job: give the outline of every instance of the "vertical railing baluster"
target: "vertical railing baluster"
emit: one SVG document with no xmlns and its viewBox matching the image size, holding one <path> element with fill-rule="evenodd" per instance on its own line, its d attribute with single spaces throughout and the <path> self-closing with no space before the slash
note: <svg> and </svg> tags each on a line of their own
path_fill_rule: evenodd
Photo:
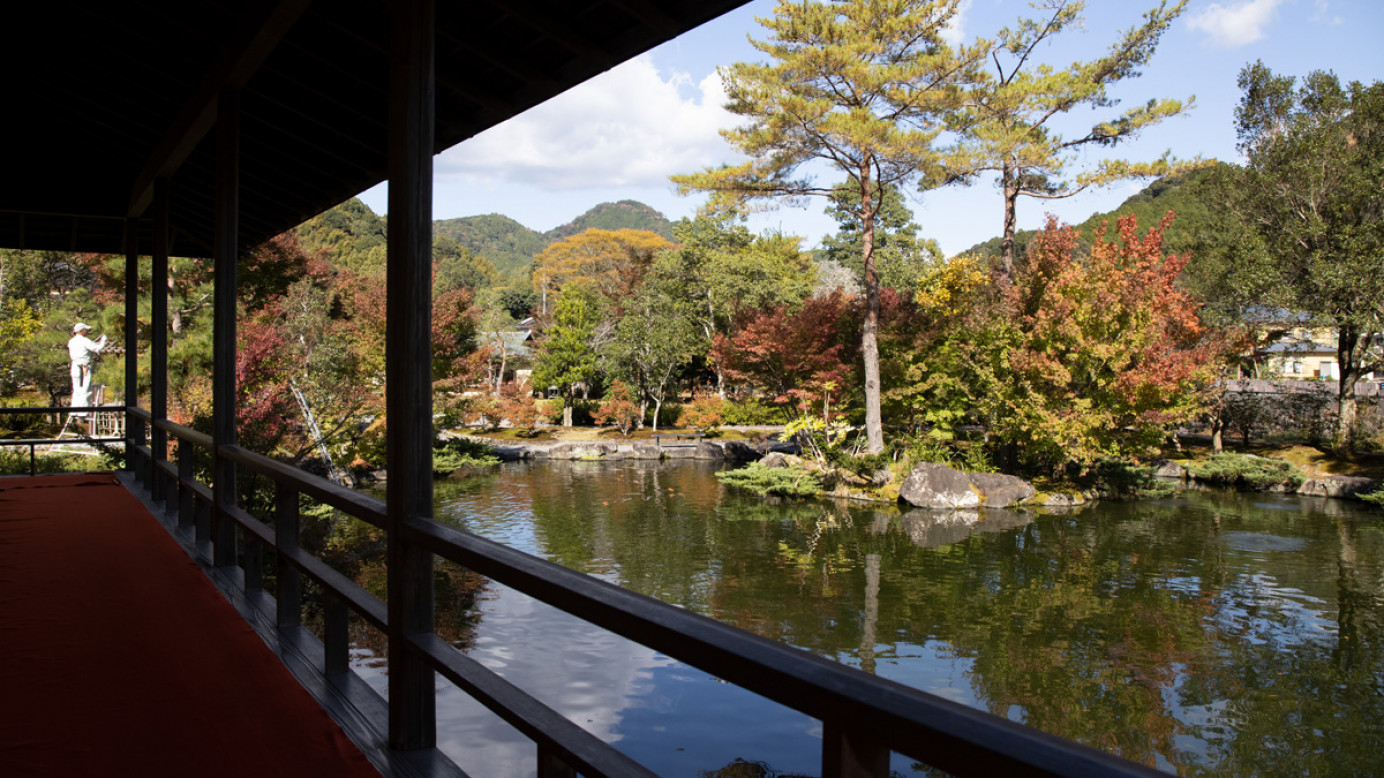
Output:
<svg viewBox="0 0 1384 778">
<path fill-rule="evenodd" d="M 324 656 L 325 662 L 324 673 L 329 676 L 344 673 L 349 669 L 349 649 L 348 608 L 344 601 L 331 592 L 324 592 Z"/>
<path fill-rule="evenodd" d="M 822 778 L 889 778 L 890 750 L 864 732 L 837 721 L 825 721 L 824 727 Z"/>
<path fill-rule="evenodd" d="M 195 493 L 192 487 L 194 470 L 193 447 L 185 442 L 180 441 L 177 448 L 178 452 L 178 527 L 183 528 L 191 526 L 195 520 Z"/>
<path fill-rule="evenodd" d="M 211 523 L 212 513 L 210 503 L 202 499 L 195 500 L 196 507 L 195 514 L 195 545 L 200 555 L 206 543 L 210 543 L 211 533 Z"/>
<path fill-rule="evenodd" d="M 258 592 L 263 590 L 264 584 L 263 545 L 259 538 L 246 531 L 244 541 L 244 557 L 245 587 L 248 592 Z"/>
<path fill-rule="evenodd" d="M 275 544 L 278 549 L 276 575 L 277 624 L 281 628 L 290 628 L 300 626 L 302 596 L 299 570 L 285 560 L 285 553 L 298 551 L 299 543 L 299 495 L 295 488 L 288 484 L 275 482 L 275 511 L 274 516 Z"/>
<path fill-rule="evenodd" d="M 539 743 L 538 747 L 537 770 L 537 778 L 576 778 L 577 774 L 575 770 L 567 764 L 563 760 Z"/>
</svg>

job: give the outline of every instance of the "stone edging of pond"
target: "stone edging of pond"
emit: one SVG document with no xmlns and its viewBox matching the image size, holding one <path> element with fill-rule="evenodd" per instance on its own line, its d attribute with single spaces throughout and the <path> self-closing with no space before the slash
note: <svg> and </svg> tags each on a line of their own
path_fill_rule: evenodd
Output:
<svg viewBox="0 0 1384 778">
<path fill-rule="evenodd" d="M 794 453 L 798 450 L 796 444 L 769 440 L 698 440 L 694 442 L 661 445 L 639 441 L 570 441 L 546 443 L 507 442 L 502 444 L 490 439 L 471 436 L 456 436 L 487 444 L 502 461 L 552 460 L 575 461 L 667 460 L 689 460 L 722 461 L 740 463 L 758 460 L 771 452 Z"/>
</svg>

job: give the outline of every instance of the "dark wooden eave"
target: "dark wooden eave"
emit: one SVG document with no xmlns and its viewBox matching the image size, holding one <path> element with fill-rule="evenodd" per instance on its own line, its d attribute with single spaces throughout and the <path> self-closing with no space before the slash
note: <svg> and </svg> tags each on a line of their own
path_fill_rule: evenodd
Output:
<svg viewBox="0 0 1384 778">
<path fill-rule="evenodd" d="M 155 177 L 170 179 L 173 255 L 206 256 L 212 243 L 215 96 L 224 85 L 242 86 L 241 245 L 255 245 L 385 179 L 388 6 L 384 0 L 247 0 L 180 0 L 176 3 L 51 0 L 27 5 L 10 23 L 0 58 L 8 83 L 0 135 L 5 161 L 0 174 L 0 247 L 114 253 L 123 251 L 126 216 L 144 217 Z M 439 0 L 437 15 L 437 151 L 443 150 L 740 4 L 745 0 L 463 0 Z M 145 224 L 139 242 L 147 248 L 151 237 Z"/>
</svg>

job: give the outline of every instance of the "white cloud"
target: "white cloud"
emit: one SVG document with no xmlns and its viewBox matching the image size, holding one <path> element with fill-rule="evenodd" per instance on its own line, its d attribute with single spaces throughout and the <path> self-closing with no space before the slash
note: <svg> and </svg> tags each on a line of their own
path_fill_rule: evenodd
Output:
<svg viewBox="0 0 1384 778">
<path fill-rule="evenodd" d="M 1228 6 L 1212 3 L 1200 12 L 1190 17 L 1188 23 L 1191 28 L 1207 33 L 1218 46 L 1232 49 L 1264 38 L 1264 29 L 1274 18 L 1283 0 L 1248 0 Z"/>
<path fill-rule="evenodd" d="M 686 73 L 663 78 L 647 55 L 631 60 L 439 155 L 435 172 L 441 177 L 460 178 L 486 184 L 503 183 L 531 185 L 550 191 L 607 187 L 668 186 L 669 174 L 695 171 L 716 163 L 727 155 L 728 147 L 717 130 L 734 125 L 736 119 L 722 107 L 726 97 L 718 74 L 712 73 L 695 85 Z"/>
<path fill-rule="evenodd" d="M 973 0 L 962 0 L 958 7 L 956 14 L 942 31 L 941 36 L 945 41 L 953 46 L 957 46 L 964 42 L 965 34 L 965 18 Z"/>
</svg>

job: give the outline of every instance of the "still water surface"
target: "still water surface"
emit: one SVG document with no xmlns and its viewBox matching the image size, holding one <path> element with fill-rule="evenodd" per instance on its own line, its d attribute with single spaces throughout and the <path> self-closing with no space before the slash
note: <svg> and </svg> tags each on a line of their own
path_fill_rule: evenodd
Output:
<svg viewBox="0 0 1384 778">
<path fill-rule="evenodd" d="M 721 486 L 707 464 L 575 463 L 505 464 L 493 474 L 437 483 L 437 518 L 577 570 L 885 677 L 1170 771 L 1192 775 L 1384 775 L 1384 514 L 1347 501 L 1194 492 L 1163 501 L 1101 504 L 1059 516 L 995 511 L 966 515 L 799 502 L 774 503 Z M 763 767 L 734 775 L 815 775 L 819 772 L 820 724 L 485 579 L 443 569 L 438 618 L 468 653 L 662 775 L 713 775 L 742 759 Z M 534 773 L 533 745 L 445 682 L 439 682 L 439 743 L 469 774 L 525 777 Z M 383 691 L 378 659 L 364 644 L 356 649 L 356 668 Z M 893 769 L 908 776 L 921 770 L 897 755 Z"/>
</svg>

